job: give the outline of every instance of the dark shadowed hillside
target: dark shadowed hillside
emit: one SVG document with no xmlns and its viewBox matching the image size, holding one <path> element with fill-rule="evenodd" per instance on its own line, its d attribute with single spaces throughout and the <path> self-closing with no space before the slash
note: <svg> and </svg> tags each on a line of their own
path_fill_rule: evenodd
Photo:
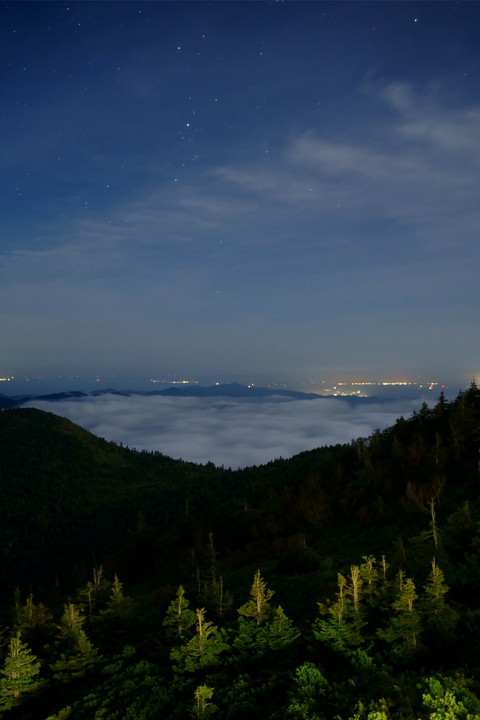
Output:
<svg viewBox="0 0 480 720">
<path fill-rule="evenodd" d="M 199 487 L 206 490 L 219 481 L 221 473 L 212 466 L 207 468 L 170 459 L 160 454 L 139 453 L 102 440 L 61 417 L 33 409 L 14 409 L 0 412 L 0 485 L 2 500 L 0 507 L 3 560 L 8 571 L 14 573 L 15 582 L 28 570 L 38 579 L 37 570 L 46 571 L 49 577 L 78 561 L 98 557 L 115 549 L 128 531 L 135 528 L 137 515 L 142 512 L 160 532 L 171 526 L 185 511 L 189 489 Z"/>
</svg>

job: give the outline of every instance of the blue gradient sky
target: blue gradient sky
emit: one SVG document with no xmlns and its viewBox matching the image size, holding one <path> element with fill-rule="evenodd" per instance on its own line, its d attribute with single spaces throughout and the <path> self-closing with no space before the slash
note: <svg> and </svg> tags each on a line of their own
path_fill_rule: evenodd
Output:
<svg viewBox="0 0 480 720">
<path fill-rule="evenodd" d="M 1 2 L 0 195 L 0 374 L 139 372 L 150 374 L 291 373 L 319 376 L 331 371 L 365 376 L 419 374 L 450 380 L 480 375 L 479 291 L 480 229 L 480 4 L 472 2 L 112 2 Z"/>
</svg>

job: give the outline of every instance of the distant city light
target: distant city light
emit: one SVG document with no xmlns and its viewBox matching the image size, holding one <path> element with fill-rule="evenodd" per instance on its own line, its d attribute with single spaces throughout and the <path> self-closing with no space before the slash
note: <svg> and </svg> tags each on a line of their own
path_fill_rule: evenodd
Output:
<svg viewBox="0 0 480 720">
<path fill-rule="evenodd" d="M 189 380 L 187 379 L 183 380 L 161 379 L 157 379 L 151 378 L 150 381 L 154 383 L 171 384 L 197 384 L 200 382 L 197 380 Z"/>
</svg>

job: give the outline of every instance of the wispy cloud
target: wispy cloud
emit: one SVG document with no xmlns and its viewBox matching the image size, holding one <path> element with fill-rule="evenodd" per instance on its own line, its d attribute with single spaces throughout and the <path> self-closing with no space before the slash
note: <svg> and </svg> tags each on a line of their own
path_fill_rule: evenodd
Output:
<svg viewBox="0 0 480 720">
<path fill-rule="evenodd" d="M 277 136 L 268 155 L 258 152 L 258 139 L 214 156 L 216 162 L 188 166 L 176 183 L 147 158 L 149 184 L 131 185 L 123 195 L 68 216 L 60 207 L 26 236 L 8 238 L 0 250 L 1 336 L 10 337 L 11 356 L 27 355 L 30 340 L 47 351 L 43 327 L 56 335 L 50 342 L 63 347 L 70 365 L 90 347 L 103 348 L 98 356 L 115 365 L 116 356 L 135 357 L 133 342 L 125 349 L 125 326 L 138 345 L 137 355 L 171 359 L 175 353 L 195 359 L 215 347 L 209 366 L 220 358 L 228 365 L 248 363 L 256 351 L 258 360 L 270 364 L 292 358 L 296 343 L 312 365 L 336 346 L 343 355 L 363 345 L 384 359 L 387 346 L 407 364 L 411 353 L 399 335 L 409 336 L 411 346 L 427 347 L 432 315 L 437 326 L 449 319 L 450 349 L 437 340 L 451 367 L 456 353 L 473 358 L 474 321 L 469 319 L 478 298 L 476 268 L 480 259 L 478 190 L 480 179 L 479 107 L 453 105 L 439 87 L 429 92 L 405 83 L 391 83 L 364 95 L 361 115 L 342 125 L 342 135 L 319 124 Z M 459 345 L 458 328 L 465 338 Z M 252 344 L 246 357 L 246 341 Z"/>
<path fill-rule="evenodd" d="M 384 122 L 378 131 L 372 118 L 368 126 L 360 124 L 356 129 L 353 140 L 338 140 L 313 129 L 295 138 L 285 147 L 283 155 L 273 167 L 225 167 L 218 171 L 224 182 L 271 203 L 276 199 L 290 207 L 301 205 L 306 214 L 316 211 L 337 213 L 337 220 L 354 222 L 369 215 L 403 222 L 417 238 L 425 234 L 425 226 L 428 225 L 428 235 L 440 243 L 456 224 L 458 241 L 458 229 L 473 230 L 473 222 L 478 222 L 478 204 L 476 200 L 478 190 L 480 159 L 480 109 L 476 107 L 448 107 L 448 98 L 423 97 L 419 90 L 405 84 L 392 84 L 381 91 L 376 99 L 376 104 L 387 106 L 392 115 L 390 121 Z M 385 108 L 377 110 L 384 116 Z"/>
<path fill-rule="evenodd" d="M 329 227 L 331 243 L 342 237 L 368 233 L 360 227 L 372 220 L 399 223 L 405 230 L 405 241 L 422 239 L 428 246 L 445 247 L 471 241 L 478 225 L 479 215 L 477 199 L 480 168 L 480 107 L 448 108 L 448 98 L 441 98 L 439 92 L 425 96 L 409 84 L 393 83 L 377 91 L 377 96 L 369 101 L 383 113 L 387 109 L 393 116 L 377 130 L 371 117 L 357 128 L 353 140 L 340 140 L 313 128 L 285 141 L 268 161 L 244 153 L 230 162 L 196 170 L 193 166 L 179 182 L 152 179 L 149 189 L 110 203 L 110 211 L 82 213 L 58 227 L 40 227 L 38 241 L 43 249 L 37 251 L 30 241 L 29 251 L 18 247 L 10 254 L 17 268 L 46 267 L 55 259 L 57 273 L 59 265 L 74 265 L 84 268 L 122 267 L 123 263 L 148 264 L 159 252 L 164 263 L 183 265 L 178 253 L 198 249 L 199 261 L 213 241 L 230 240 L 246 246 L 260 236 L 262 243 L 280 247 L 291 244 L 294 227 L 303 236 L 311 236 L 315 228 Z M 328 237 L 322 232 L 322 243 Z"/>
<path fill-rule="evenodd" d="M 474 162 L 480 160 L 480 109 L 474 106 L 453 108 L 442 99 L 438 97 L 438 92 L 432 91 L 425 93 L 416 92 L 410 84 L 396 82 L 389 85 L 383 90 L 383 96 L 387 103 L 398 113 L 400 120 L 396 131 L 407 139 L 420 140 L 430 146 L 453 152 L 466 150 Z"/>
</svg>

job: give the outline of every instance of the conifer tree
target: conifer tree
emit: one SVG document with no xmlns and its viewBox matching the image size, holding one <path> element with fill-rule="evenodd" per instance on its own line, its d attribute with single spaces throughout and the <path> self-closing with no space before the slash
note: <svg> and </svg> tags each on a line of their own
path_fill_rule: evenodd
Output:
<svg viewBox="0 0 480 720">
<path fill-rule="evenodd" d="M 275 646 L 275 639 L 270 637 L 272 628 L 269 622 L 272 612 L 269 601 L 274 596 L 274 591 L 270 590 L 261 576 L 260 570 L 256 571 L 250 592 L 251 598 L 237 610 L 240 616 L 238 620 L 238 630 L 232 645 L 241 652 L 241 656 L 260 657 L 269 649 L 271 640 Z M 277 631 L 279 630 L 282 619 L 278 615 L 277 620 Z M 290 622 L 285 615 L 285 622 Z"/>
<path fill-rule="evenodd" d="M 415 605 L 417 595 L 414 582 L 411 578 L 405 578 L 405 573 L 402 569 L 397 575 L 398 588 L 396 597 L 392 605 L 395 614 L 385 628 L 378 630 L 377 635 L 391 645 L 391 654 L 401 659 L 406 659 L 417 649 L 419 636 L 421 628 L 421 619 Z"/>
<path fill-rule="evenodd" d="M 208 542 L 203 555 L 203 561 L 200 565 L 195 558 L 195 577 L 198 591 L 198 595 L 201 601 L 208 609 L 212 613 L 218 618 L 222 618 L 230 608 L 233 602 L 233 596 L 227 589 L 225 591 L 223 577 L 218 573 L 217 560 L 218 554 L 215 547 L 213 533 L 209 532 Z"/>
<path fill-rule="evenodd" d="M 93 568 L 93 580 L 87 582 L 86 586 L 77 591 L 79 602 L 81 606 L 87 609 L 88 613 L 88 621 L 91 622 L 99 607 L 106 598 L 109 587 L 109 583 L 103 576 L 103 565 L 98 568 Z"/>
<path fill-rule="evenodd" d="M 428 676 L 422 683 L 424 691 L 422 695 L 423 704 L 428 713 L 426 717 L 430 720 L 480 720 L 480 701 L 464 684 L 450 677 L 440 677 Z"/>
<path fill-rule="evenodd" d="M 376 702 L 371 700 L 369 707 L 365 707 L 361 701 L 357 701 L 356 711 L 354 715 L 347 720 L 389 720 L 390 715 L 386 701 L 383 698 Z"/>
<path fill-rule="evenodd" d="M 360 565 L 359 572 L 364 587 L 364 591 L 368 599 L 371 600 L 376 590 L 380 575 L 377 567 L 377 560 L 371 555 L 361 558 L 365 561 Z"/>
<path fill-rule="evenodd" d="M 259 569 L 255 574 L 254 579 L 250 593 L 252 599 L 238 609 L 238 613 L 244 617 L 253 619 L 259 625 L 265 622 L 269 617 L 271 612 L 269 602 L 275 592 L 267 588 L 267 584 L 262 578 Z"/>
<path fill-rule="evenodd" d="M 424 625 L 426 630 L 435 635 L 437 635 L 444 639 L 448 638 L 452 639 L 452 634 L 457 621 L 457 614 L 453 608 L 445 602 L 445 596 L 449 589 L 445 582 L 443 571 L 438 567 L 435 557 L 432 562 L 432 569 L 429 575 L 423 596 L 419 602 L 420 608 L 424 616 Z"/>
<path fill-rule="evenodd" d="M 210 702 L 213 696 L 214 690 L 205 685 L 202 685 L 197 687 L 194 694 L 195 700 L 195 704 L 193 712 L 195 718 L 207 718 L 214 714 L 218 709 L 216 705 Z"/>
<path fill-rule="evenodd" d="M 120 619 L 125 619 L 131 613 L 134 604 L 132 600 L 123 594 L 123 584 L 115 573 L 111 589 L 111 593 L 105 609 L 102 613 L 102 616 L 111 616 Z"/>
<path fill-rule="evenodd" d="M 44 685 L 44 681 L 38 678 L 40 671 L 40 663 L 25 643 L 21 641 L 21 633 L 17 632 L 16 636 L 12 637 L 9 644 L 9 650 L 1 672 L 2 678 L 0 682 L 0 710 L 7 710 L 19 704 L 24 696 L 37 691 Z"/>
<path fill-rule="evenodd" d="M 218 665 L 220 661 L 219 655 L 224 651 L 228 649 L 224 635 L 212 622 L 205 619 L 205 608 L 195 610 L 196 618 L 196 622 L 195 635 L 185 644 L 172 649 L 170 656 L 176 670 L 180 672 L 194 672 L 205 667 Z"/>
<path fill-rule="evenodd" d="M 84 604 L 88 610 L 88 619 L 90 623 L 92 620 L 96 604 L 96 592 L 94 584 L 90 581 L 88 581 L 86 586 L 79 591 L 80 600 L 83 606 Z"/>
<path fill-rule="evenodd" d="M 60 651 L 60 658 L 50 665 L 54 673 L 54 678 L 64 681 L 83 676 L 88 669 L 96 662 L 98 653 L 96 649 L 87 637 L 83 629 L 85 619 L 73 603 L 69 603 L 64 606 L 64 612 L 58 627 L 59 631 L 57 647 Z"/>
<path fill-rule="evenodd" d="M 365 623 L 361 614 L 355 607 L 354 602 L 349 596 L 353 596 L 352 586 L 349 587 L 345 577 L 339 572 L 338 577 L 338 591 L 335 602 L 318 603 L 319 610 L 322 617 L 316 619 L 313 625 L 313 633 L 316 638 L 338 652 L 344 652 L 350 648 L 360 645 L 363 641 L 361 630 Z M 358 578 L 354 569 L 353 574 L 358 583 Z M 356 597 L 358 603 L 358 591 Z"/>
<path fill-rule="evenodd" d="M 45 607 L 43 603 L 35 604 L 33 595 L 31 592 L 24 605 L 18 607 L 16 623 L 16 628 L 24 635 L 35 632 L 41 627 L 46 627 L 52 621 L 52 616 Z"/>
<path fill-rule="evenodd" d="M 221 619 L 231 607 L 233 603 L 233 595 L 229 590 L 225 590 L 222 575 L 216 581 L 215 585 L 212 588 L 213 609 L 216 615 Z"/>
<path fill-rule="evenodd" d="M 359 614 L 360 590 L 363 582 L 359 566 L 352 565 L 350 569 L 350 574 L 351 584 L 349 589 L 351 594 L 354 607 L 355 613 Z"/>
<path fill-rule="evenodd" d="M 189 609 L 189 602 L 185 595 L 184 587 L 180 585 L 177 591 L 175 599 L 169 605 L 167 609 L 166 615 L 163 621 L 163 626 L 167 629 L 167 633 L 176 638 L 182 638 L 195 623 L 196 619 L 195 613 Z"/>
<path fill-rule="evenodd" d="M 323 713 L 320 715 L 322 700 L 329 687 L 329 683 L 322 674 L 319 668 L 311 662 L 306 662 L 296 669 L 294 680 L 294 689 L 289 694 L 289 703 L 287 707 L 287 717 L 292 720 L 319 720 L 320 717 L 324 717 Z"/>
<path fill-rule="evenodd" d="M 382 576 L 384 581 L 386 580 L 386 576 L 389 565 L 386 560 L 386 556 L 384 555 L 382 555 Z"/>
<path fill-rule="evenodd" d="M 271 650 L 282 650 L 293 644 L 300 637 L 300 631 L 294 626 L 292 621 L 285 613 L 280 605 L 274 611 L 271 619 L 268 624 L 268 644 Z"/>
</svg>

